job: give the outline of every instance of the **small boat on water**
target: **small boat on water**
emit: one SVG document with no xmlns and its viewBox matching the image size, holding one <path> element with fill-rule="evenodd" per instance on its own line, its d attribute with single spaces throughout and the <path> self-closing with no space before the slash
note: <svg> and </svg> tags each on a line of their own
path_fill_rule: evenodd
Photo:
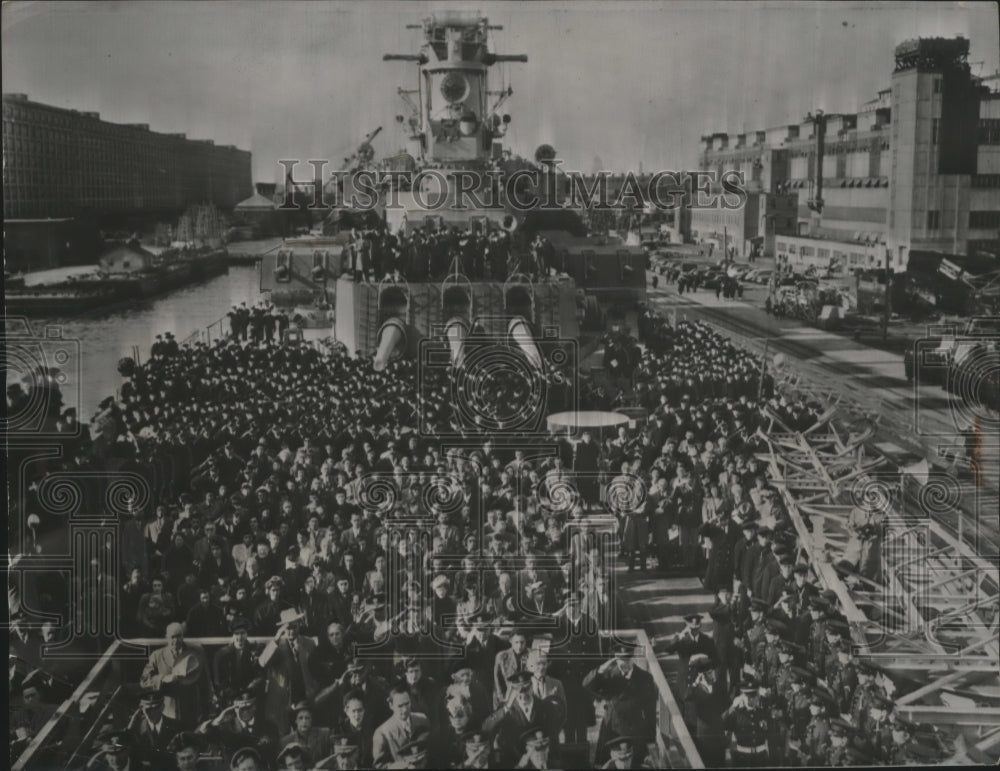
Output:
<svg viewBox="0 0 1000 771">
<path fill-rule="evenodd" d="M 225 249 L 172 250 L 157 256 L 135 244 L 116 245 L 102 257 L 97 270 L 56 282 L 26 285 L 24 277 L 14 277 L 6 283 L 5 295 L 7 312 L 35 316 L 74 314 L 99 309 L 113 304 L 151 298 L 161 293 L 228 272 L 228 261 Z"/>
<path fill-rule="evenodd" d="M 82 282 L 76 287 L 47 286 L 8 288 L 5 292 L 5 305 L 7 315 L 55 316 L 79 313 L 94 310 L 111 305 L 126 298 L 121 287 L 112 285 L 87 286 Z"/>
</svg>

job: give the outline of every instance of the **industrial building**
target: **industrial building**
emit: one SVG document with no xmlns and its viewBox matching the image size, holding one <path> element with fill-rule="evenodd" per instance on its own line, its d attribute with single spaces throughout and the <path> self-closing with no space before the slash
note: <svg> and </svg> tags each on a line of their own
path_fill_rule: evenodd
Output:
<svg viewBox="0 0 1000 771">
<path fill-rule="evenodd" d="M 735 135 L 720 133 L 704 136 L 699 165 L 702 170 L 743 172 L 750 200 L 742 212 L 694 208 L 691 226 L 696 240 L 721 242 L 726 236 L 738 255 L 746 255 L 755 243 L 763 241 L 764 253 L 790 265 L 810 265 L 841 275 L 863 266 L 905 270 L 912 251 L 962 255 L 1000 255 L 1000 94 L 996 88 L 999 77 L 979 78 L 971 73 L 967 38 L 912 39 L 897 46 L 890 86 L 851 114 L 809 113 L 800 123 Z"/>
<path fill-rule="evenodd" d="M 115 124 L 100 119 L 99 113 L 75 111 L 30 101 L 26 95 L 6 93 L 2 96 L 3 118 L 3 218 L 84 218 L 135 215 L 175 216 L 193 204 L 212 204 L 225 211 L 252 194 L 251 153 L 231 146 L 216 146 L 212 140 L 192 140 L 183 135 L 152 132 L 147 124 Z"/>
</svg>

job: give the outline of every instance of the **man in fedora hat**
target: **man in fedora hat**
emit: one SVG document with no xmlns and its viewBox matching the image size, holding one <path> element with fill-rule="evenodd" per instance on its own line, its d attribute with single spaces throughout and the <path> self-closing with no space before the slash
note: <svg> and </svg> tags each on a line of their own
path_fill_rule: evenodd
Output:
<svg viewBox="0 0 1000 771">
<path fill-rule="evenodd" d="M 129 723 L 128 728 L 134 739 L 134 748 L 138 756 L 146 760 L 155 767 L 165 766 L 169 759 L 168 745 L 181 728 L 177 721 L 164 715 L 164 695 L 155 689 L 147 689 L 140 694 L 140 707 L 133 715 Z"/>
<path fill-rule="evenodd" d="M 140 684 L 143 688 L 159 690 L 164 694 L 164 714 L 177 721 L 182 730 L 194 727 L 201 716 L 207 713 L 215 696 L 207 659 L 201 647 L 185 643 L 181 623 L 171 623 L 166 629 L 167 645 L 152 653 L 141 677 Z"/>
<path fill-rule="evenodd" d="M 281 611 L 279 629 L 272 640 L 266 645 L 258 660 L 259 665 L 266 671 L 267 683 L 266 710 L 284 735 L 290 728 L 290 706 L 310 698 L 316 693 L 316 685 L 309 668 L 309 659 L 316 646 L 311 639 L 300 634 L 303 615 L 293 608 Z"/>
<path fill-rule="evenodd" d="M 220 744 L 223 750 L 223 757 L 234 764 L 238 753 L 247 748 L 253 749 L 263 760 L 269 763 L 275 759 L 279 744 L 280 735 L 277 726 L 265 716 L 259 714 L 258 704 L 259 698 L 256 692 L 248 689 L 237 694 L 231 705 L 222 710 L 216 717 L 206 720 L 198 726 L 197 733 L 205 735 L 209 741 Z"/>
</svg>

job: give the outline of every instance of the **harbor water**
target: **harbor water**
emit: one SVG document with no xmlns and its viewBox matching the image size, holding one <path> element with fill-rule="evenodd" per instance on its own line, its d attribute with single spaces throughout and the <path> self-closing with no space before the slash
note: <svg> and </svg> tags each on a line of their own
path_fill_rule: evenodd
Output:
<svg viewBox="0 0 1000 771">
<path fill-rule="evenodd" d="M 215 323 L 227 313 L 233 305 L 246 301 L 249 305 L 261 298 L 258 266 L 230 266 L 229 272 L 198 284 L 193 284 L 149 300 L 69 318 L 31 318 L 29 324 L 35 340 L 44 340 L 43 345 L 31 347 L 44 353 L 46 365 L 60 369 L 66 379 L 61 384 L 65 406 L 76 406 L 81 421 L 89 422 L 103 399 L 114 394 L 123 381 L 117 370 L 118 360 L 125 356 L 132 356 L 137 347 L 141 361 L 147 360 L 156 335 L 172 332 L 180 343 L 193 333 Z M 8 383 L 18 380 L 17 362 L 12 360 L 7 375 Z M 224 320 L 221 325 L 216 324 L 212 330 L 229 329 Z M 8 335 L 12 328 L 8 319 Z"/>
</svg>

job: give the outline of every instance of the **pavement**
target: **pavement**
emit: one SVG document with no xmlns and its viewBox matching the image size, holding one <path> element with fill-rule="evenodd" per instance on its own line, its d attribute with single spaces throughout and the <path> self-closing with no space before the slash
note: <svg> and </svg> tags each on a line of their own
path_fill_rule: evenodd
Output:
<svg viewBox="0 0 1000 771">
<path fill-rule="evenodd" d="M 993 550 L 1000 546 L 996 512 L 1000 509 L 1000 464 L 996 459 L 999 440 L 995 420 L 983 430 L 983 423 L 975 424 L 964 405 L 938 385 L 906 382 L 901 344 L 897 352 L 873 346 L 870 338 L 855 339 L 849 332 L 826 331 L 793 319 L 776 318 L 763 310 L 765 287 L 747 286 L 742 300 L 716 298 L 714 290 L 699 290 L 679 295 L 674 285 L 664 286 L 661 275 L 660 287 L 647 289 L 651 306 L 678 318 L 705 319 L 731 337 L 764 355 L 785 354 L 784 369 L 792 370 L 813 386 L 832 391 L 855 405 L 872 420 L 877 419 L 877 439 L 910 454 L 927 459 L 937 470 L 943 470 L 959 479 L 962 496 L 961 508 L 978 519 Z M 955 465 L 954 456 L 965 454 L 965 440 L 960 431 L 974 427 L 980 440 L 982 459 L 976 475 L 964 464 Z"/>
</svg>

